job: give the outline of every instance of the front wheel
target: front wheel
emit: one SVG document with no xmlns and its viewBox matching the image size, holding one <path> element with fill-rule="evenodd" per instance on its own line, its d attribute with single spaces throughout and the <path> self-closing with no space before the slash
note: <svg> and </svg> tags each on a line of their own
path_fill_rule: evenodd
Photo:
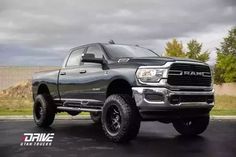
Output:
<svg viewBox="0 0 236 157">
<path fill-rule="evenodd" d="M 173 123 L 174 128 L 180 133 L 180 134 L 189 136 L 190 135 L 197 135 L 203 133 L 206 129 L 209 123 L 209 114 L 208 116 L 192 118 L 182 118 L 175 121 Z"/>
<path fill-rule="evenodd" d="M 102 113 L 102 119 L 101 117 L 102 122 L 102 126 L 105 133 L 108 138 L 112 141 L 118 143 L 122 142 L 126 142 L 135 138 L 137 135 L 139 131 L 140 125 L 140 118 L 139 113 L 134 101 L 130 96 L 126 95 L 110 95 L 105 102 Z"/>
</svg>

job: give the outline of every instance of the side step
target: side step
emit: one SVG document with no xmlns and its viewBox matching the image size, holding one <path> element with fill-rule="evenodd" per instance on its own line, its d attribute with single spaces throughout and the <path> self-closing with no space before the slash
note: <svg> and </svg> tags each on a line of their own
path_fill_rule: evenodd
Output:
<svg viewBox="0 0 236 157">
<path fill-rule="evenodd" d="M 84 108 L 74 107 L 69 107 L 59 106 L 58 105 L 57 110 L 64 111 L 77 111 L 92 112 L 100 112 L 103 110 L 101 109 Z"/>
</svg>

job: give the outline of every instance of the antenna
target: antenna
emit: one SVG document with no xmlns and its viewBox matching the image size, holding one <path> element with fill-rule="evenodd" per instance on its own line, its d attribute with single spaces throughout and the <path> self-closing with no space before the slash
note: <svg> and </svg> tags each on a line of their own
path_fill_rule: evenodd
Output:
<svg viewBox="0 0 236 157">
<path fill-rule="evenodd" d="M 115 44 L 115 43 L 112 39 L 107 43 L 111 44 Z"/>
</svg>

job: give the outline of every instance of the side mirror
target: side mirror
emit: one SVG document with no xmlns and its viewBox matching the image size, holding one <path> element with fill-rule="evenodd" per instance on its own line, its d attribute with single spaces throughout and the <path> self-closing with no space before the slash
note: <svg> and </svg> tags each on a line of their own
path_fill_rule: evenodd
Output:
<svg viewBox="0 0 236 157">
<path fill-rule="evenodd" d="M 105 65 L 106 64 L 106 60 L 103 58 L 95 58 L 95 55 L 90 53 L 85 53 L 87 54 L 83 54 L 82 59 L 81 61 L 84 62 L 97 63 L 101 63 L 99 64 Z"/>
</svg>

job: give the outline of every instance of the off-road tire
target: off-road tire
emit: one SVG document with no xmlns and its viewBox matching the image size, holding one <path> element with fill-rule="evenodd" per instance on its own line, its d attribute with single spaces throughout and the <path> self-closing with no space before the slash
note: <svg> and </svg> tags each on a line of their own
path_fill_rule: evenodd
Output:
<svg viewBox="0 0 236 157">
<path fill-rule="evenodd" d="M 46 127 L 50 126 L 53 122 L 55 117 L 56 109 L 56 107 L 50 95 L 46 94 L 39 94 L 35 99 L 33 109 L 33 114 L 34 120 L 36 125 L 40 127 Z"/>
<path fill-rule="evenodd" d="M 202 133 L 206 130 L 209 123 L 209 115 L 207 116 L 198 117 L 192 118 L 184 118 L 176 120 L 173 123 L 174 128 L 181 134 L 186 136 L 197 135 Z"/>
<path fill-rule="evenodd" d="M 102 113 L 102 119 L 101 117 L 102 123 L 102 127 L 104 131 L 106 136 L 112 141 L 116 143 L 120 143 L 127 142 L 135 138 L 136 138 L 137 135 L 139 131 L 141 118 L 140 117 L 137 106 L 136 105 L 134 100 L 128 95 L 115 94 L 108 97 L 105 102 Z M 120 126 L 117 132 L 112 132 L 110 128 L 111 119 L 109 119 L 110 111 L 110 110 L 114 108 L 119 111 L 120 115 Z"/>
</svg>

